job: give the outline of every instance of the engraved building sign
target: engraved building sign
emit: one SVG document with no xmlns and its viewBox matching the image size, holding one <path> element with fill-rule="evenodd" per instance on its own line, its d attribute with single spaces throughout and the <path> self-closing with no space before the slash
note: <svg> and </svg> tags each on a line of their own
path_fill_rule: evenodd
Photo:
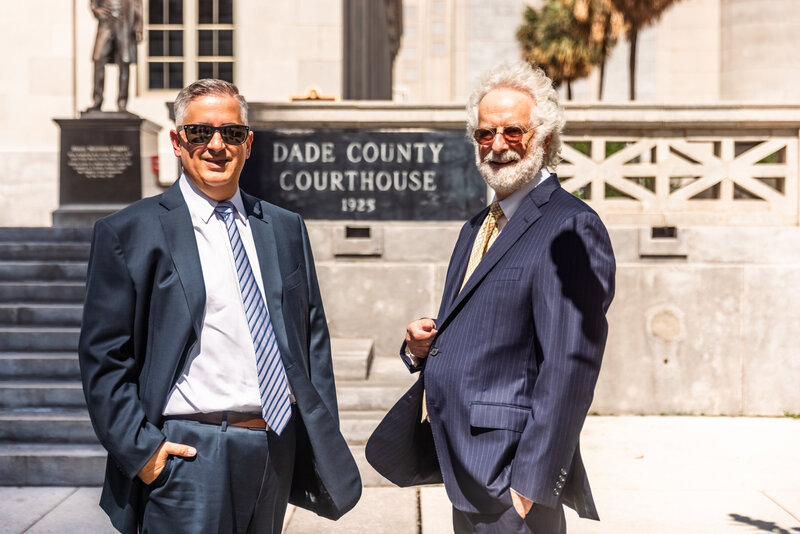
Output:
<svg viewBox="0 0 800 534">
<path fill-rule="evenodd" d="M 485 186 L 475 166 L 473 147 L 461 130 L 398 132 L 326 129 L 322 130 L 255 130 L 252 156 L 245 166 L 240 183 L 245 190 L 278 205 L 299 213 L 309 219 L 402 220 L 464 220 L 485 206 Z"/>
</svg>

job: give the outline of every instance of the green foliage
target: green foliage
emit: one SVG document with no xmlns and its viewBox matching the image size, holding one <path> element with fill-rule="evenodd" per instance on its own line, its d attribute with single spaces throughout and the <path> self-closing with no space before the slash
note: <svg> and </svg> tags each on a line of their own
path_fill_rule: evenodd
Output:
<svg viewBox="0 0 800 534">
<path fill-rule="evenodd" d="M 627 147 L 630 143 L 626 141 L 607 141 L 605 147 L 606 158 L 607 158 Z"/>
<path fill-rule="evenodd" d="M 573 141 L 571 142 L 567 142 L 572 148 L 581 153 L 587 156 L 591 155 L 590 151 L 591 149 L 591 141 Z"/>
<path fill-rule="evenodd" d="M 568 82 L 588 75 L 593 65 L 600 61 L 601 47 L 590 44 L 591 24 L 589 20 L 579 21 L 575 15 L 572 0 L 546 0 L 540 11 L 527 6 L 524 15 L 524 22 L 517 32 L 517 38 L 521 45 L 525 61 L 542 68 L 557 86 L 564 82 Z"/>
<path fill-rule="evenodd" d="M 625 21 L 625 25 L 628 31 L 629 36 L 643 27 L 656 21 L 665 10 L 678 0 L 609 0 L 615 10 L 621 13 Z"/>
</svg>

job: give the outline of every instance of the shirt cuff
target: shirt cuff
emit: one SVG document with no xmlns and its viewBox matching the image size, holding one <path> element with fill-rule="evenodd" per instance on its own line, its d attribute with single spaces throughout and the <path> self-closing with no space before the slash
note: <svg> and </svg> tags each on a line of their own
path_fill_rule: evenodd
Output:
<svg viewBox="0 0 800 534">
<path fill-rule="evenodd" d="M 414 367 L 418 367 L 422 360 L 423 359 L 419 358 L 412 353 L 408 347 L 406 347 L 405 350 L 405 356 L 409 358 Z"/>
</svg>

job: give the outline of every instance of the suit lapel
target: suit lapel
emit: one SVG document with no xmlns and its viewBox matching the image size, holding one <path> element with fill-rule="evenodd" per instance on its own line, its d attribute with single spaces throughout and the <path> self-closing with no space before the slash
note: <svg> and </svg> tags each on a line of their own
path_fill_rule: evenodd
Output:
<svg viewBox="0 0 800 534">
<path fill-rule="evenodd" d="M 472 237 L 466 245 L 466 251 L 458 251 L 463 256 L 459 261 L 458 275 L 448 289 L 453 295 L 451 302 L 444 317 L 440 317 L 439 332 L 443 329 L 450 320 L 463 301 L 469 298 L 473 291 L 483 280 L 486 276 L 527 230 L 532 225 L 542 216 L 539 208 L 547 202 L 552 194 L 560 185 L 556 174 L 551 174 L 546 180 L 536 187 L 523 199 L 513 216 L 476 268 L 460 292 L 459 288 L 466 268 L 466 262 L 476 235 L 488 209 L 483 211 L 471 233 Z"/>
<path fill-rule="evenodd" d="M 488 206 L 469 221 L 471 226 L 470 231 L 464 234 L 457 242 L 453 252 L 454 263 L 445 286 L 444 294 L 438 317 L 440 321 L 445 317 L 451 308 L 460 288 L 474 241 L 485 217 L 489 210 Z"/>
<path fill-rule="evenodd" d="M 160 204 L 169 211 L 160 215 L 160 221 L 170 250 L 171 256 L 181 282 L 190 312 L 195 333 L 199 339 L 200 334 L 206 297 L 205 287 L 200 260 L 190 214 L 177 182 L 161 196 Z"/>
<path fill-rule="evenodd" d="M 282 280 L 278 258 L 277 242 L 275 236 L 274 224 L 269 214 L 265 213 L 261 201 L 242 192 L 242 197 L 247 214 L 256 248 L 260 271 L 263 283 L 266 302 L 270 317 L 284 363 L 287 368 L 294 364 L 289 361 L 288 338 L 282 311 Z"/>
</svg>

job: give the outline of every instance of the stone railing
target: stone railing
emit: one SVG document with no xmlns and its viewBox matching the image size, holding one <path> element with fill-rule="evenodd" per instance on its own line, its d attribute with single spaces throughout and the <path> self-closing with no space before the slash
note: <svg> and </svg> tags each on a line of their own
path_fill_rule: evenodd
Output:
<svg viewBox="0 0 800 534">
<path fill-rule="evenodd" d="M 800 125 L 800 107 L 755 105 L 675 106 L 595 105 L 568 105 L 568 121 L 558 173 L 564 187 L 587 201 L 612 225 L 661 226 L 723 225 L 798 225 L 798 129 Z"/>
</svg>

